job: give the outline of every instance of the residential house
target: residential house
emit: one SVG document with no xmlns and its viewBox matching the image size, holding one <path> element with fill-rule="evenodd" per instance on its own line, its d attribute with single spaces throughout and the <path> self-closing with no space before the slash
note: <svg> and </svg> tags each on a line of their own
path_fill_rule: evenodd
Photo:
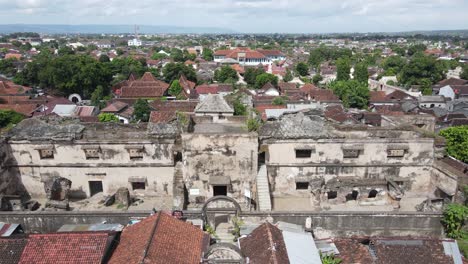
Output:
<svg viewBox="0 0 468 264">
<path fill-rule="evenodd" d="M 76 233 L 72 232 L 66 233 L 36 234 L 29 234 L 27 241 L 18 263 L 22 264 L 37 263 L 93 263 L 98 264 L 107 262 L 111 250 L 115 239 L 115 233 L 99 232 L 82 232 Z"/>
<path fill-rule="evenodd" d="M 224 122 L 226 119 L 226 117 L 233 116 L 234 112 L 233 108 L 227 103 L 221 95 L 217 94 L 209 94 L 203 99 L 199 102 L 195 109 L 195 116 L 212 116 L 215 123 L 216 122 Z"/>
<path fill-rule="evenodd" d="M 119 118 L 119 122 L 123 123 L 124 124 L 129 124 L 133 117 L 134 108 L 127 103 L 120 101 L 114 101 L 109 104 L 103 109 L 100 111 L 103 113 L 108 113 L 113 114 Z"/>
<path fill-rule="evenodd" d="M 444 96 L 440 95 L 438 96 L 422 96 L 418 98 L 419 107 L 422 108 L 430 109 L 435 108 L 439 108 L 446 109 L 447 107 L 447 100 Z"/>
<path fill-rule="evenodd" d="M 244 66 L 256 66 L 260 64 L 271 65 L 275 61 L 285 60 L 285 56 L 281 52 L 277 50 L 262 50 L 264 49 L 251 50 L 248 48 L 238 48 L 231 50 L 219 50 L 214 53 L 214 61 L 219 63 L 223 63 L 238 64 Z"/>
<path fill-rule="evenodd" d="M 124 83 L 120 89 L 119 98 L 126 99 L 138 98 L 151 99 L 158 99 L 166 95 L 166 92 L 170 85 L 162 81 L 156 79 L 150 72 L 146 72 L 140 79 L 136 80 L 132 80 L 130 79 Z"/>
<path fill-rule="evenodd" d="M 152 216 L 146 218 L 135 224 L 126 227 L 122 233 L 118 244 L 108 263 L 111 264 L 138 264 L 142 263 L 167 264 L 197 264 L 201 262 L 209 246 L 210 240 L 209 234 L 203 232 L 200 228 L 177 219 L 165 213 L 160 212 Z"/>
</svg>

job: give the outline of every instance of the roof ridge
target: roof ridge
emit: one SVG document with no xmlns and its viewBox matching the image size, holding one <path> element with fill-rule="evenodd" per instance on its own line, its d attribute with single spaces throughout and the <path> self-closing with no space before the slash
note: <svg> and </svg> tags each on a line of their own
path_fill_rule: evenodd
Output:
<svg viewBox="0 0 468 264">
<path fill-rule="evenodd" d="M 273 263 L 275 264 L 279 263 L 278 262 L 276 254 L 276 245 L 274 244 L 272 232 L 271 228 L 272 224 L 268 222 L 266 222 L 267 233 L 270 246 L 270 249 L 272 253 Z"/>
<path fill-rule="evenodd" d="M 157 217 L 154 225 L 152 230 L 147 244 L 146 243 L 145 249 L 143 253 L 143 257 L 141 261 L 142 264 L 144 263 L 147 256 L 148 256 L 148 252 L 152 243 L 155 234 L 161 218 L 161 211 L 157 213 L 156 217 Z"/>
</svg>

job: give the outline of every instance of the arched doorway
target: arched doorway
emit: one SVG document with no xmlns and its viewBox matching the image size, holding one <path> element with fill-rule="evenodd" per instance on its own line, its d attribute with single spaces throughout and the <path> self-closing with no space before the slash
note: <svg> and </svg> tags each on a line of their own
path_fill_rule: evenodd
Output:
<svg viewBox="0 0 468 264">
<path fill-rule="evenodd" d="M 218 241 L 232 243 L 235 238 L 233 234 L 231 233 L 239 216 L 242 211 L 241 207 L 238 202 L 234 199 L 230 197 L 224 196 L 216 196 L 211 198 L 206 201 L 202 208 L 202 217 L 205 228 L 208 226 L 216 231 Z"/>
<path fill-rule="evenodd" d="M 214 264 L 217 263 L 224 263 L 241 264 L 245 264 L 245 258 L 240 249 L 236 246 L 232 244 L 226 243 L 216 243 L 209 247 L 208 250 L 204 256 L 204 263 Z"/>
</svg>

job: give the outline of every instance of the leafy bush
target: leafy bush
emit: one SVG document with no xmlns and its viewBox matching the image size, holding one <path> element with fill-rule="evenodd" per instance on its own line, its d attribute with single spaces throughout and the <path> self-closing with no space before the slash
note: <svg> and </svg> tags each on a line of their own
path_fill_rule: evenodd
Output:
<svg viewBox="0 0 468 264">
<path fill-rule="evenodd" d="M 107 123 L 105 122 L 119 122 L 119 118 L 113 114 L 109 113 L 102 113 L 98 115 L 99 122 Z"/>
<path fill-rule="evenodd" d="M 444 210 L 442 222 L 445 228 L 447 236 L 450 238 L 456 239 L 461 238 L 465 238 L 467 234 L 463 231 L 463 227 L 468 216 L 468 207 L 458 204 L 449 204 L 445 210 Z"/>
<path fill-rule="evenodd" d="M 468 162 L 468 126 L 460 126 L 456 127 L 452 127 L 445 129 L 440 132 L 440 135 L 446 139 L 447 146 L 446 150 L 449 155 L 464 162 Z"/>
<path fill-rule="evenodd" d="M 3 128 L 9 128 L 17 124 L 23 120 L 24 116 L 21 114 L 11 110 L 0 110 L 0 129 Z"/>
</svg>

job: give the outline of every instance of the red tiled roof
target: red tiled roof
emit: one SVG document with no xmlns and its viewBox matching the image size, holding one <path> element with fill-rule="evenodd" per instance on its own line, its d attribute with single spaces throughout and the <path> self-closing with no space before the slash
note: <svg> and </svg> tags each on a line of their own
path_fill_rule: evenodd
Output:
<svg viewBox="0 0 468 264">
<path fill-rule="evenodd" d="M 161 101 L 157 100 L 150 103 L 150 106 L 156 110 L 160 112 L 175 112 L 177 111 L 185 113 L 193 113 L 198 103 L 197 101 Z"/>
<path fill-rule="evenodd" d="M 370 103 L 377 102 L 383 102 L 387 101 L 386 94 L 384 91 L 370 91 Z"/>
<path fill-rule="evenodd" d="M 468 80 L 454 78 L 451 78 L 443 80 L 438 83 L 441 87 L 449 85 L 463 85 L 468 84 Z"/>
<path fill-rule="evenodd" d="M 310 94 L 312 91 L 320 89 L 314 85 L 309 83 L 310 84 L 306 84 L 300 88 L 301 91 L 307 94 Z"/>
<path fill-rule="evenodd" d="M 141 79 L 133 81 L 127 81 L 127 86 L 123 86 L 121 89 L 120 96 L 122 98 L 153 98 L 160 97 L 164 96 L 165 92 L 169 88 L 169 84 L 156 79 L 150 72 L 146 72 Z"/>
<path fill-rule="evenodd" d="M 244 67 L 240 66 L 239 64 L 235 64 L 230 67 L 232 68 L 238 72 L 240 74 L 244 74 L 245 72 L 245 71 Z"/>
<path fill-rule="evenodd" d="M 19 262 L 20 264 L 43 263 L 101 263 L 106 253 L 106 249 L 109 237 L 109 234 L 101 232 L 84 232 L 82 233 L 66 233 L 44 234 L 31 234 Z"/>
<path fill-rule="evenodd" d="M 391 93 L 386 96 L 386 99 L 391 100 L 403 100 L 408 98 L 409 99 L 415 99 L 412 96 L 402 91 L 396 90 L 395 91 Z"/>
<path fill-rule="evenodd" d="M 366 246 L 360 240 L 356 239 L 341 239 L 332 239 L 337 248 L 340 253 L 339 258 L 343 260 L 343 264 L 351 264 L 358 263 L 362 264 L 369 263 L 374 263 L 374 260 L 370 254 Z"/>
<path fill-rule="evenodd" d="M 290 90 L 299 90 L 296 86 L 296 84 L 294 83 L 280 82 L 278 85 L 278 86 L 281 91 Z"/>
<path fill-rule="evenodd" d="M 275 226 L 267 222 L 255 229 L 252 233 L 245 237 L 240 239 L 240 244 L 241 250 L 244 254 L 253 263 L 289 263 L 289 260 L 287 250 L 281 230 Z"/>
<path fill-rule="evenodd" d="M 32 116 L 33 112 L 38 108 L 37 104 L 0 104 L 0 110 L 12 110 L 18 113 L 20 113 L 28 117 Z"/>
<path fill-rule="evenodd" d="M 316 90 L 311 90 L 309 93 L 311 100 L 313 100 L 321 102 L 338 102 L 340 101 L 338 97 L 334 94 L 332 90 L 324 89 L 320 89 Z"/>
<path fill-rule="evenodd" d="M 277 50 L 270 50 L 258 49 L 256 50 L 266 56 L 283 56 L 283 53 L 281 51 Z"/>
<path fill-rule="evenodd" d="M 101 112 L 110 113 L 117 113 L 121 111 L 127 107 L 128 107 L 128 104 L 124 102 L 119 101 L 115 101 L 111 103 L 108 106 L 101 110 Z"/>
<path fill-rule="evenodd" d="M 150 122 L 153 123 L 167 123 L 176 119 L 176 113 L 174 112 L 168 112 L 152 111 L 150 117 Z"/>
<path fill-rule="evenodd" d="M 404 115 L 403 108 L 402 110 L 401 105 L 395 104 L 393 105 L 375 105 L 374 108 L 379 114 L 384 115 L 399 116 Z"/>
<path fill-rule="evenodd" d="M 12 59 L 10 58 L 19 59 L 17 60 L 21 59 L 22 55 L 20 54 L 13 53 L 9 53 L 5 55 L 5 59 Z"/>
<path fill-rule="evenodd" d="M 31 88 L 19 85 L 14 84 L 13 82 L 7 81 L 0 81 L 0 95 L 19 95 L 24 94 L 30 90 L 31 90 Z"/>
<path fill-rule="evenodd" d="M 111 264 L 138 264 L 143 263 L 178 264 L 182 263 L 187 264 L 197 264 L 201 262 L 203 252 L 205 252 L 209 244 L 209 235 L 205 234 L 202 230 L 188 223 L 183 222 L 166 214 L 160 212 L 158 213 L 124 229 L 121 235 L 119 244 L 115 250 L 109 262 Z"/>
<path fill-rule="evenodd" d="M 209 85 L 205 84 L 201 84 L 203 85 L 200 85 L 195 88 L 198 94 L 218 94 L 218 85 L 214 84 Z"/>
</svg>

